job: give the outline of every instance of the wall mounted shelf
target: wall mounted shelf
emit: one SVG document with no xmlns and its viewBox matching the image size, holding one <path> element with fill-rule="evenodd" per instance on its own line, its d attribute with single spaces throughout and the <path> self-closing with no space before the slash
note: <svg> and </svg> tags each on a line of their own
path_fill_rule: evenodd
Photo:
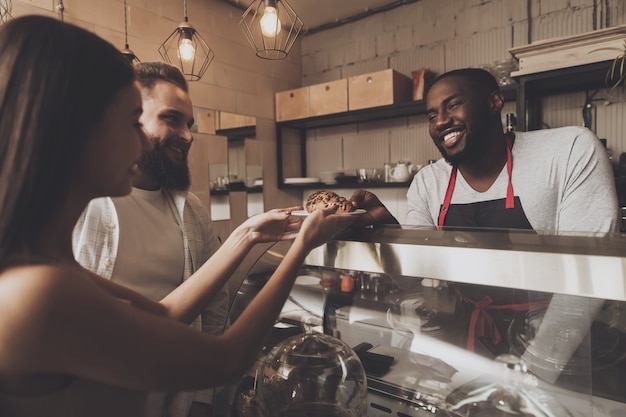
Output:
<svg viewBox="0 0 626 417">
<path fill-rule="evenodd" d="M 278 189 L 311 189 L 323 186 L 330 188 L 364 187 L 364 184 L 354 183 L 334 184 L 330 185 L 322 183 L 294 184 L 284 184 L 285 175 L 283 163 L 284 149 L 284 131 L 288 129 L 296 131 L 300 141 L 299 163 L 300 169 L 299 176 L 307 177 L 306 154 L 306 136 L 307 130 L 325 127 L 339 126 L 359 123 L 421 115 L 426 113 L 426 100 L 418 100 L 371 108 L 357 110 L 280 122 L 276 123 L 278 174 Z M 411 182 L 404 183 L 366 183 L 367 188 L 382 188 L 407 187 Z M 517 96 L 517 85 L 501 87 L 506 101 L 514 101 Z"/>
</svg>

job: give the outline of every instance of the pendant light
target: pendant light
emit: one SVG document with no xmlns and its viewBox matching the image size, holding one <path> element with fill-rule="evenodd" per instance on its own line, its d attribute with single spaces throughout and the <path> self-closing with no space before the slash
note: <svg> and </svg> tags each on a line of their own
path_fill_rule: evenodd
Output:
<svg viewBox="0 0 626 417">
<path fill-rule="evenodd" d="M 124 0 L 124 19 L 125 41 L 125 47 L 121 51 L 123 55 L 127 58 L 130 63 L 133 65 L 141 61 L 139 59 L 129 47 L 128 41 L 128 37 L 127 14 L 127 7 L 126 0 Z"/>
<path fill-rule="evenodd" d="M 202 37 L 193 27 L 188 21 L 187 10 L 187 2 L 184 0 L 184 19 L 163 43 L 159 48 L 159 52 L 161 56 L 166 62 L 178 67 L 188 81 L 197 81 L 202 78 L 209 65 L 215 57 L 213 50 L 209 47 Z"/>
<path fill-rule="evenodd" d="M 5 22 L 9 20 L 11 17 L 12 4 L 11 0 L 0 0 L 0 24 Z"/>
<path fill-rule="evenodd" d="M 255 0 L 247 9 L 242 16 L 240 25 L 247 39 L 256 51 L 256 55 L 261 58 L 273 60 L 283 59 L 287 56 L 303 26 L 303 22 L 286 0 Z"/>
</svg>

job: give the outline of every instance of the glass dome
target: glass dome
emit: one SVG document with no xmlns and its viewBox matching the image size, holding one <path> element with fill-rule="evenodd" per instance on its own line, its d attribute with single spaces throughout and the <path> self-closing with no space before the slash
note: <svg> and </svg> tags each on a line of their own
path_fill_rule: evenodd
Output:
<svg viewBox="0 0 626 417">
<path fill-rule="evenodd" d="M 367 382 L 365 372 L 359 357 L 351 348 L 339 339 L 320 333 L 308 332 L 303 334 L 290 337 L 277 345 L 266 355 L 259 369 L 255 400 L 259 417 L 362 417 L 367 415 Z"/>
</svg>

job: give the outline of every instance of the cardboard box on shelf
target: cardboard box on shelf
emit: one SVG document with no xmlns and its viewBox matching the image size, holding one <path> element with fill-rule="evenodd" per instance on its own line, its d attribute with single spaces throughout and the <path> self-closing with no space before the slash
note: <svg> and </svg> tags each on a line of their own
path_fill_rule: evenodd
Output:
<svg viewBox="0 0 626 417">
<path fill-rule="evenodd" d="M 348 98 L 347 79 L 342 79 L 309 86 L 309 100 L 310 104 L 309 113 L 310 117 L 344 112 L 348 111 Z"/>
<path fill-rule="evenodd" d="M 254 126 L 256 126 L 256 117 L 238 114 L 222 111 L 220 110 L 218 120 L 219 124 L 218 129 L 222 130 L 240 128 Z"/>
<path fill-rule="evenodd" d="M 280 122 L 290 120 L 300 119 L 309 117 L 310 113 L 309 100 L 309 86 L 275 93 L 276 121 Z"/>
<path fill-rule="evenodd" d="M 388 105 L 412 100 L 412 79 L 392 69 L 385 70 L 351 77 L 348 78 L 348 106 L 349 110 L 355 110 Z"/>
</svg>

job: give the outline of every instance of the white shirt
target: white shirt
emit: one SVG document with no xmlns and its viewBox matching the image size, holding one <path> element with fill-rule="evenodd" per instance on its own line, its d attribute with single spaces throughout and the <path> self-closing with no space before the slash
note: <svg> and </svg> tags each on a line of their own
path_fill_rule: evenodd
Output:
<svg viewBox="0 0 626 417">
<path fill-rule="evenodd" d="M 112 199 L 118 216 L 120 235 L 118 251 L 111 279 L 138 292 L 155 301 L 159 301 L 182 283 L 184 274 L 183 232 L 175 214 L 175 207 L 171 207 L 168 197 L 159 190 L 151 191 L 134 188 L 129 196 Z"/>
<path fill-rule="evenodd" d="M 73 249 L 75 258 L 82 266 L 103 277 L 111 279 L 120 253 L 120 220 L 113 200 L 109 196 L 92 200 L 79 219 L 73 231 Z M 182 245 L 184 257 L 184 266 L 182 280 L 186 279 L 218 250 L 220 243 L 214 231 L 209 212 L 202 202 L 192 193 L 176 193 L 163 190 L 162 194 L 175 217 L 178 224 L 182 224 Z M 225 285 L 206 310 L 192 323 L 192 327 L 208 333 L 222 333 L 230 304 L 227 284 Z M 167 417 L 186 417 L 193 401 L 212 403 L 213 389 L 194 392 L 185 392 L 172 395 L 168 398 Z M 125 252 L 124 256 L 134 256 Z"/>
</svg>

